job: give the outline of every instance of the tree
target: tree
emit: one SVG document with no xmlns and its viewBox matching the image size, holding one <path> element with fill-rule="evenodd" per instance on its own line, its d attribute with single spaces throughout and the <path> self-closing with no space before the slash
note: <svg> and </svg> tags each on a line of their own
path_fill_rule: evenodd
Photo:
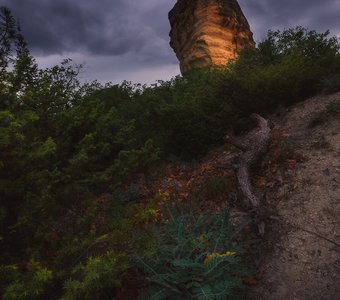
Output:
<svg viewBox="0 0 340 300">
<path fill-rule="evenodd" d="M 5 7 L 0 7 L 0 67 L 1 75 L 6 70 L 8 66 L 11 61 L 11 54 L 13 43 L 17 37 L 17 30 L 15 20 L 11 13 L 9 9 Z"/>
</svg>

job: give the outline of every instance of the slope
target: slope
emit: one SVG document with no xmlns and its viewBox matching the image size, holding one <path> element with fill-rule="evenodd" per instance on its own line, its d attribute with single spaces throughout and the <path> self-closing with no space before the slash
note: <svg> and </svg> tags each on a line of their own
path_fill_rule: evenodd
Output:
<svg viewBox="0 0 340 300">
<path fill-rule="evenodd" d="M 298 104 L 282 117 L 276 117 L 274 121 L 277 129 L 283 131 L 295 151 L 301 153 L 305 157 L 304 162 L 299 163 L 288 171 L 289 180 L 285 181 L 270 196 L 269 202 L 275 206 L 278 217 L 273 220 L 264 242 L 258 250 L 258 265 L 263 276 L 259 283 L 250 291 L 249 299 L 300 299 L 317 299 L 321 300 L 340 299 L 340 289 L 338 284 L 340 280 L 340 227 L 340 134 L 339 109 L 340 93 L 328 96 L 317 96 Z"/>
</svg>

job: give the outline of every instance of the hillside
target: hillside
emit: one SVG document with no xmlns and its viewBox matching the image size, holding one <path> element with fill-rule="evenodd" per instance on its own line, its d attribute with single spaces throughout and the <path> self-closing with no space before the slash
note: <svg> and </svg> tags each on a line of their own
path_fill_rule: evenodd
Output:
<svg viewBox="0 0 340 300">
<path fill-rule="evenodd" d="M 304 157 L 303 161 L 292 165 L 287 171 L 286 178 L 279 183 L 271 193 L 267 194 L 266 199 L 269 205 L 274 206 L 277 215 L 271 223 L 268 233 L 259 247 L 256 260 L 259 266 L 260 277 L 258 285 L 253 288 L 250 299 L 297 299 L 301 300 L 308 299 L 338 299 L 340 295 L 340 289 L 338 283 L 340 279 L 340 259 L 339 255 L 340 245 L 340 205 L 339 201 L 340 187 L 340 93 L 327 96 L 319 96 L 311 98 L 290 108 L 289 112 L 280 117 L 274 118 L 275 128 L 283 133 L 286 137 L 293 150 Z M 312 127 L 313 122 L 326 108 L 328 103 L 334 103 L 334 113 L 329 115 L 325 114 L 318 124 Z"/>
<path fill-rule="evenodd" d="M 296 297 L 323 296 L 337 296 L 335 282 L 338 278 L 334 268 L 338 268 L 338 234 L 336 230 L 338 211 L 339 94 L 340 88 L 340 42 L 338 38 L 299 27 L 282 31 L 269 31 L 267 37 L 256 48 L 244 49 L 236 60 L 220 68 L 205 68 L 149 86 L 124 82 L 120 84 L 80 83 L 79 76 L 82 67 L 67 59 L 52 68 L 40 69 L 30 52 L 18 25 L 8 8 L 0 7 L 0 211 L 0 298 L 6 300 L 27 300 L 56 299 L 60 300 L 145 299 L 169 300 L 244 298 L 245 293 L 284 299 L 287 291 L 296 293 Z"/>
<path fill-rule="evenodd" d="M 244 279 L 248 286 L 246 299 L 272 300 L 297 299 L 301 300 L 314 299 L 326 300 L 339 298 L 340 290 L 337 284 L 340 280 L 339 261 L 340 234 L 339 230 L 340 216 L 339 194 L 340 186 L 339 176 L 340 170 L 340 92 L 329 95 L 321 95 L 310 98 L 283 111 L 278 111 L 269 117 L 274 125 L 269 151 L 256 171 L 252 171 L 252 181 L 256 188 L 256 193 L 266 207 L 270 209 L 265 235 L 251 247 L 252 255 L 257 271 L 256 275 Z M 154 183 L 164 193 L 178 195 L 182 202 L 194 201 L 206 209 L 221 211 L 227 206 L 236 225 L 248 218 L 241 202 L 230 196 L 230 194 L 238 194 L 232 166 L 239 151 L 226 145 L 210 152 L 200 164 L 189 167 L 184 165 L 168 166 L 166 173 Z M 245 233 L 249 238 L 257 231 L 253 228 L 253 233 Z"/>
<path fill-rule="evenodd" d="M 340 208 L 339 204 L 340 142 L 340 92 L 329 95 L 321 95 L 310 98 L 285 110 L 278 110 L 269 117 L 274 126 L 269 150 L 256 170 L 251 173 L 255 191 L 268 211 L 265 235 L 251 245 L 251 254 L 247 254 L 256 266 L 256 274 L 244 278 L 247 288 L 247 295 L 240 297 L 246 299 L 272 300 L 295 299 L 303 300 L 312 299 L 337 299 L 340 295 L 340 290 L 337 284 L 340 278 L 339 265 L 339 251 L 340 243 L 339 236 Z M 227 145 L 212 150 L 200 163 L 194 165 L 178 164 L 168 164 L 163 173 L 148 177 L 150 181 L 145 183 L 149 191 L 156 191 L 172 200 L 177 199 L 180 206 L 199 206 L 206 210 L 218 212 L 226 208 L 230 211 L 232 221 L 236 226 L 250 222 L 250 217 L 240 201 L 234 197 L 240 197 L 233 167 L 239 151 Z M 251 227 L 245 230 L 245 240 L 256 235 L 256 228 Z"/>
</svg>

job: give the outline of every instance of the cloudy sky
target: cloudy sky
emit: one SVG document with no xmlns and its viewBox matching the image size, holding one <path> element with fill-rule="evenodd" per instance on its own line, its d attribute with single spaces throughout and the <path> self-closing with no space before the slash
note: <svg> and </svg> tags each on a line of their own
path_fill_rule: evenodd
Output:
<svg viewBox="0 0 340 300">
<path fill-rule="evenodd" d="M 7 6 L 19 21 L 32 53 L 42 68 L 59 63 L 64 58 L 71 58 L 78 63 L 85 63 L 85 67 L 81 75 L 82 81 L 90 81 L 96 79 L 104 83 L 109 81 L 118 83 L 126 79 L 133 82 L 152 83 L 157 79 L 166 80 L 179 73 L 178 63 L 175 55 L 169 45 L 169 24 L 167 16 L 168 11 L 172 8 L 177 0 L 0 0 L 0 6 Z M 322 32 L 329 29 L 332 35 L 340 35 L 340 0 L 238 0 L 249 22 L 256 41 L 262 40 L 268 29 L 280 29 L 293 27 L 299 25 Z"/>
</svg>

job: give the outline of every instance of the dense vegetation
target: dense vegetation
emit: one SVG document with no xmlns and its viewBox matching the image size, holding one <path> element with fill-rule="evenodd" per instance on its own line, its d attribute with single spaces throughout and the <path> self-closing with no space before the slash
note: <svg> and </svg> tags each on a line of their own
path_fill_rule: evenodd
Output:
<svg viewBox="0 0 340 300">
<path fill-rule="evenodd" d="M 82 84 L 76 79 L 81 68 L 67 59 L 59 65 L 43 70 L 38 68 L 26 45 L 20 30 L 8 9 L 0 8 L 0 129 L 0 292 L 2 299 L 111 299 L 126 279 L 130 279 L 140 261 L 148 261 L 156 252 L 160 259 L 152 262 L 153 269 L 172 277 L 170 282 L 158 274 L 153 274 L 156 279 L 150 288 L 162 288 L 156 299 L 165 299 L 182 279 L 187 284 L 188 271 L 201 278 L 185 291 L 191 295 L 200 294 L 197 299 L 222 299 L 231 292 L 223 288 L 224 283 L 234 287 L 232 281 L 240 281 L 232 274 L 241 273 L 241 263 L 229 246 L 220 244 L 211 250 L 209 243 L 186 244 L 182 241 L 188 232 L 178 231 L 177 241 L 170 239 L 169 232 L 184 225 L 180 216 L 177 223 L 159 220 L 159 202 L 167 201 L 164 195 L 144 195 L 135 179 L 135 174 L 157 164 L 174 158 L 187 160 L 198 159 L 212 147 L 221 143 L 222 137 L 227 130 L 243 131 L 251 126 L 248 115 L 254 112 L 266 114 L 281 106 L 286 106 L 322 91 L 335 91 L 340 89 L 340 41 L 326 33 L 318 33 L 301 28 L 272 32 L 253 50 L 244 51 L 238 61 L 222 69 L 202 70 L 148 87 L 125 82 L 119 85 L 108 84 L 104 86 L 96 82 Z M 208 266 L 204 263 L 214 253 L 213 263 L 217 263 L 225 272 L 213 282 L 204 282 Z M 179 256 L 177 260 L 169 254 L 180 240 L 184 257 Z M 204 232 L 208 240 L 220 232 L 213 226 Z M 194 229 L 190 241 L 199 241 L 203 232 Z M 163 237 L 165 249 L 155 242 L 155 236 Z M 149 224 L 159 222 L 157 235 Z M 223 215 L 213 219 L 219 220 L 228 218 Z M 220 296 L 204 296 L 205 292 Z M 172 274 L 175 269 L 181 269 L 179 273 Z"/>
</svg>

